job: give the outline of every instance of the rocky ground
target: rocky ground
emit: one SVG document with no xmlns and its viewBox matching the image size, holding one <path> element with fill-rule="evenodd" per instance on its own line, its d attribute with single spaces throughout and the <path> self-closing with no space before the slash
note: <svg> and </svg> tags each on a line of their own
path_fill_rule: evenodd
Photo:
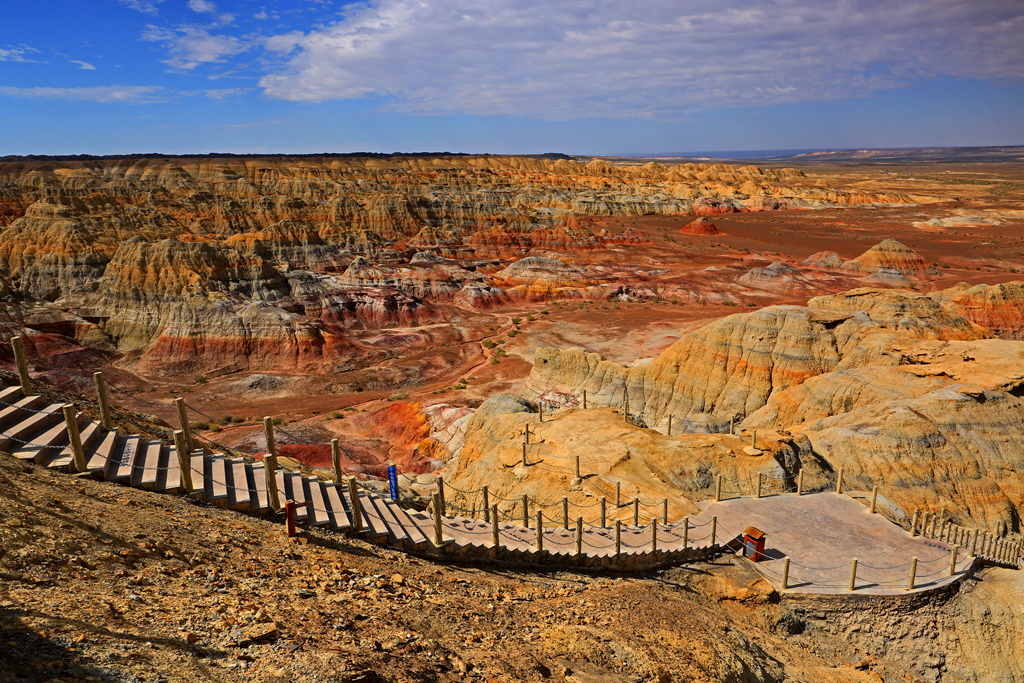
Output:
<svg viewBox="0 0 1024 683">
<path fill-rule="evenodd" d="M 440 563 L 315 530 L 288 540 L 279 522 L 41 469 L 0 454 L 0 681 L 560 681 L 602 683 L 633 681 L 744 681 L 1013 680 L 1021 614 L 1008 592 L 1003 570 L 990 571 L 955 594 L 936 597 L 923 612 L 918 605 L 876 604 L 866 613 L 842 599 L 809 604 L 782 599 L 750 569 L 728 559 L 635 576 L 526 572 Z"/>
</svg>

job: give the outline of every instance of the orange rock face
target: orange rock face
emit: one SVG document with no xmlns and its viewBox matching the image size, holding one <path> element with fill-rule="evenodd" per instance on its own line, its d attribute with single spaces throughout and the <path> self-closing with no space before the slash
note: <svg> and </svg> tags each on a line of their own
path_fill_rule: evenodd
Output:
<svg viewBox="0 0 1024 683">
<path fill-rule="evenodd" d="M 1016 281 L 1003 284 L 970 286 L 963 283 L 930 295 L 950 310 L 987 329 L 1000 338 L 1007 339 L 1024 340 L 1024 283 Z"/>
<path fill-rule="evenodd" d="M 705 216 L 702 217 L 688 224 L 679 230 L 679 233 L 691 235 L 716 235 L 721 233 L 713 222 Z"/>
</svg>

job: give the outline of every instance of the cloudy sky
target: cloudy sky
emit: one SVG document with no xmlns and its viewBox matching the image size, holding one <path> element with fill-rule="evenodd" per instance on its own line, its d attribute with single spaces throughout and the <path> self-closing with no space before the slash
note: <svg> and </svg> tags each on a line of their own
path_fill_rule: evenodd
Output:
<svg viewBox="0 0 1024 683">
<path fill-rule="evenodd" d="M 631 4 L 617 0 L 382 0 L 348 3 L 337 0 L 13 0 L 5 5 L 0 30 L 0 154 L 385 151 L 562 152 L 584 154 L 665 154 L 709 151 L 1024 144 L 1024 3 L 1019 0 L 716 0 L 648 0 Z"/>
</svg>

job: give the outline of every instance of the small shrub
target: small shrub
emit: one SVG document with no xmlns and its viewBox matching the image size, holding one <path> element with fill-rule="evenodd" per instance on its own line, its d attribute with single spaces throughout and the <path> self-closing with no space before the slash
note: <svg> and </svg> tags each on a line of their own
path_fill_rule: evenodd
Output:
<svg viewBox="0 0 1024 683">
<path fill-rule="evenodd" d="M 517 317 L 515 317 L 511 319 L 511 322 L 515 325 L 521 324 L 520 323 L 522 319 Z"/>
<path fill-rule="evenodd" d="M 336 410 L 331 412 L 331 418 L 337 420 L 337 419 L 341 419 L 342 415 L 339 411 Z"/>
<path fill-rule="evenodd" d="M 549 311 L 545 310 L 543 310 L 539 312 L 541 313 L 539 314 L 544 315 L 549 315 Z"/>
<path fill-rule="evenodd" d="M 234 418 L 234 422 L 237 423 L 243 423 L 247 421 L 245 417 L 238 416 Z"/>
<path fill-rule="evenodd" d="M 234 421 L 234 417 L 229 414 L 222 417 L 221 422 L 225 423 L 226 424 L 230 424 Z"/>
<path fill-rule="evenodd" d="M 204 384 L 208 382 L 207 376 L 203 375 L 196 375 L 194 379 L 197 383 Z"/>
<path fill-rule="evenodd" d="M 197 422 L 192 424 L 191 429 L 197 431 L 204 431 L 209 429 L 210 425 L 206 422 Z"/>
<path fill-rule="evenodd" d="M 535 320 L 534 316 L 530 315 L 528 315 L 526 319 L 529 322 L 531 322 Z"/>
<path fill-rule="evenodd" d="M 220 425 L 216 423 L 211 423 L 210 426 L 210 431 L 215 433 L 218 432 L 222 431 L 222 429 Z"/>
<path fill-rule="evenodd" d="M 484 339 L 480 344 L 486 349 L 492 349 L 496 346 L 495 342 L 489 339 Z"/>
<path fill-rule="evenodd" d="M 492 357 L 491 361 L 490 359 L 490 364 L 492 365 L 496 365 L 500 362 L 498 358 L 496 357 Z"/>
<path fill-rule="evenodd" d="M 276 425 L 281 425 L 285 423 L 285 420 L 282 418 L 274 418 L 273 420 L 273 424 Z"/>
<path fill-rule="evenodd" d="M 357 382 L 353 382 L 348 385 L 349 391 L 358 393 L 364 390 L 361 384 Z"/>
<path fill-rule="evenodd" d="M 507 352 L 504 348 L 500 348 L 496 350 L 495 355 L 499 357 L 505 357 L 507 356 Z"/>
<path fill-rule="evenodd" d="M 518 330 L 512 330 L 507 333 L 508 338 L 513 338 L 519 334 Z"/>
</svg>

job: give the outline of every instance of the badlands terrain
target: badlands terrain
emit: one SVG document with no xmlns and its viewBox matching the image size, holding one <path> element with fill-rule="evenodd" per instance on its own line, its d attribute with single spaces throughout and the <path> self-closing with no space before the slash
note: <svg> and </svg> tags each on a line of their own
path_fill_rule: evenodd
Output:
<svg viewBox="0 0 1024 683">
<path fill-rule="evenodd" d="M 790 477 L 803 470 L 812 489 L 829 486 L 841 466 L 851 486 L 878 491 L 895 516 L 916 509 L 1020 540 L 1024 459 L 1024 270 L 1024 166 L 1020 162 L 812 158 L 765 166 L 588 159 L 564 156 L 371 156 L 84 159 L 14 159 L 0 162 L 0 338 L 23 336 L 35 377 L 72 392 L 90 392 L 93 371 L 103 370 L 118 406 L 154 416 L 151 424 L 177 425 L 173 399 L 184 395 L 198 436 L 262 458 L 264 414 L 281 419 L 280 450 L 299 468 L 330 468 L 329 439 L 340 439 L 344 470 L 372 482 L 393 462 L 408 493 L 428 494 L 437 475 L 467 492 L 485 484 L 499 497 L 593 505 L 603 490 L 592 481 L 621 480 L 625 498 L 670 499 L 670 518 L 688 514 L 712 494 L 715 478 Z M 676 680 L 738 680 L 828 679 L 1019 680 L 1015 647 L 998 645 L 1024 623 L 1013 607 L 1016 571 L 990 569 L 983 582 L 907 613 L 880 603 L 877 622 L 814 607 L 814 635 L 795 641 L 807 616 L 785 616 L 769 586 L 737 567 L 649 579 L 649 585 L 518 575 L 549 603 L 528 615 L 535 622 L 572 606 L 606 649 L 625 652 L 628 636 L 612 635 L 612 622 L 677 654 L 695 648 L 710 655 L 699 661 L 622 658 L 576 680 Z M 438 579 L 419 577 L 404 589 L 373 553 L 341 568 L 322 568 L 329 594 L 349 579 L 417 603 L 446 604 Z M 701 634 L 723 619 L 727 639 L 698 645 L 610 607 L 632 600 L 621 590 L 660 596 Z M 546 649 L 523 679 L 550 678 L 553 653 L 580 639 L 575 627 L 548 623 L 513 636 Z M 487 642 L 484 634 L 471 642 L 426 645 L 444 661 L 412 681 L 478 672 L 480 680 L 514 676 L 495 662 L 460 665 L 446 653 Z M 451 575 L 473 589 L 464 618 L 472 623 L 501 599 L 487 577 Z M 564 469 L 520 466 L 525 426 L 531 426 L 531 457 L 567 463 L 578 455 L 588 475 L 579 481 Z M 119 578 L 144 581 L 183 569 L 131 562 Z M 222 548 L 246 548 L 255 531 L 225 528 Z M 229 559 L 191 549 L 182 555 L 195 569 Z M 389 631 L 387 647 L 417 654 L 425 648 Z M 287 661 L 270 651 L 265 676 L 286 678 Z M 337 651 L 381 649 L 342 633 Z M 319 585 L 274 568 L 288 590 Z M 96 558 L 84 578 L 99 582 L 110 562 Z M 451 495 L 451 504 L 475 509 L 476 494 Z M 883 658 L 852 669 L 860 648 Z M 277 560 L 305 553 L 275 546 L 265 550 Z M 849 641 L 837 650 L 820 650 L 838 634 Z M 266 576 L 240 564 L 231 575 Z M 186 660 L 182 677 L 207 664 Z M 25 585 L 45 580 L 24 569 Z"/>
</svg>

